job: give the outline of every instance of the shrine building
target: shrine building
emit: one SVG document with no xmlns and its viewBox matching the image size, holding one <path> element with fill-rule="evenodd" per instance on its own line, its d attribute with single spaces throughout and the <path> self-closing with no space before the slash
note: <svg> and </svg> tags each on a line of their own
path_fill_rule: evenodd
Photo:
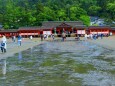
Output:
<svg viewBox="0 0 115 86">
<path fill-rule="evenodd" d="M 8 37 L 12 37 L 13 35 L 18 36 L 16 35 L 20 34 L 24 37 L 30 37 L 28 36 L 39 37 L 40 35 L 41 34 L 45 34 L 49 35 L 54 34 L 58 36 L 59 38 L 64 31 L 68 36 L 69 37 L 73 36 L 71 35 L 75 36 L 79 35 L 80 36 L 84 36 L 86 34 L 101 34 L 99 33 L 105 34 L 109 34 L 111 31 L 114 35 L 115 33 L 115 27 L 105 26 L 90 26 L 88 27 L 83 24 L 83 22 L 79 21 L 45 21 L 43 22 L 41 27 L 36 26 L 35 28 L 35 26 L 31 27 L 21 27 L 18 29 L 14 29 L 16 30 L 12 29 L 5 30 L 1 29 L 0 32 L 0 36 L 4 35 L 3 34 L 7 36 Z"/>
</svg>

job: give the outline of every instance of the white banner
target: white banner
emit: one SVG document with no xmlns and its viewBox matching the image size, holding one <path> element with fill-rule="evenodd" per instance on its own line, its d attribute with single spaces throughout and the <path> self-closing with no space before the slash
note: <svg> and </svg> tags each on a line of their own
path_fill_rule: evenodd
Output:
<svg viewBox="0 0 115 86">
<path fill-rule="evenodd" d="M 20 35 L 38 35 L 38 33 L 20 33 Z"/>
<path fill-rule="evenodd" d="M 20 33 L 20 35 L 26 35 L 28 33 Z"/>
<path fill-rule="evenodd" d="M 97 34 L 97 32 L 92 32 L 89 34 Z"/>
<path fill-rule="evenodd" d="M 43 34 L 51 35 L 51 31 L 43 31 Z"/>
<path fill-rule="evenodd" d="M 91 34 L 109 34 L 109 32 L 107 31 L 103 31 L 105 32 L 91 32 Z"/>
<path fill-rule="evenodd" d="M 109 32 L 107 31 L 103 32 L 98 32 L 98 34 L 109 34 Z"/>
<path fill-rule="evenodd" d="M 77 30 L 77 34 L 81 34 L 82 33 L 81 30 Z"/>
<path fill-rule="evenodd" d="M 85 34 L 85 30 L 77 30 L 77 34 Z"/>
</svg>

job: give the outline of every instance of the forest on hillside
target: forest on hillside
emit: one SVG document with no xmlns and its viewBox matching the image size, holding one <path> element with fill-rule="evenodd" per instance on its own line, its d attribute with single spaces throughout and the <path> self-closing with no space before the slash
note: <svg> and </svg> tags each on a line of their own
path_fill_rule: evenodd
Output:
<svg viewBox="0 0 115 86">
<path fill-rule="evenodd" d="M 83 21 L 84 24 L 88 26 L 90 22 L 90 16 L 97 16 L 106 19 L 106 21 L 110 22 L 111 21 L 115 21 L 115 0 L 0 0 L 0 22 L 6 30 L 7 29 L 15 29 L 19 27 L 26 26 L 40 26 L 43 20 L 44 21 Z"/>
</svg>

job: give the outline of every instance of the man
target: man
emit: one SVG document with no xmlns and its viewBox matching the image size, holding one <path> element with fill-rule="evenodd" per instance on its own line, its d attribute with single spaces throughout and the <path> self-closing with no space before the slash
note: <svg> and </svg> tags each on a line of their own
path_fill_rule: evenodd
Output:
<svg viewBox="0 0 115 86">
<path fill-rule="evenodd" d="M 22 38 L 23 37 L 19 34 L 17 38 L 18 40 L 18 45 L 21 46 Z"/>
<path fill-rule="evenodd" d="M 40 34 L 41 41 L 43 41 L 43 34 Z"/>
<path fill-rule="evenodd" d="M 6 52 L 7 44 L 6 45 L 7 40 L 5 35 L 3 35 L 1 41 L 1 48 L 2 54 L 4 52 L 5 53 Z"/>
<path fill-rule="evenodd" d="M 6 43 L 2 41 L 1 44 L 1 49 L 2 53 L 5 53 L 6 51 Z"/>
<path fill-rule="evenodd" d="M 66 33 L 64 31 L 62 34 L 62 41 L 65 41 L 66 37 Z"/>
</svg>

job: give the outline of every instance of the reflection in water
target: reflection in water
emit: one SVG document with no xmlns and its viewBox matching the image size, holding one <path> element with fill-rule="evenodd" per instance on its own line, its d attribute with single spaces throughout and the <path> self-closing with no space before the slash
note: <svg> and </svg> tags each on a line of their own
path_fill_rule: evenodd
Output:
<svg viewBox="0 0 115 86">
<path fill-rule="evenodd" d="M 19 52 L 18 55 L 18 59 L 21 60 L 22 60 L 22 52 Z"/>
<path fill-rule="evenodd" d="M 34 47 L 23 52 L 20 52 L 13 57 L 9 58 L 7 58 L 7 75 L 6 72 L 6 63 L 4 59 L 4 68 L 3 73 L 6 74 L 5 77 L 5 79 L 1 73 L 0 78 L 0 86 L 115 86 L 115 80 L 114 75 L 115 77 L 115 70 L 114 72 L 115 66 L 111 64 L 113 63 L 113 61 L 104 59 L 106 55 L 108 55 L 111 51 L 95 45 L 91 45 L 90 43 L 82 42 L 83 41 L 75 42 L 70 41 L 66 42 L 47 42 L 38 46 Z M 7 82 L 6 85 L 3 83 Z M 3 64 L 3 59 L 1 63 Z M 4 80 L 5 82 L 2 81 Z M 22 56 L 23 54 L 23 58 Z"/>
<path fill-rule="evenodd" d="M 33 52 L 33 47 L 31 47 L 30 50 L 30 54 L 34 53 Z"/>
<path fill-rule="evenodd" d="M 2 72 L 4 76 L 6 73 L 6 59 L 4 59 L 3 61 Z"/>
</svg>

